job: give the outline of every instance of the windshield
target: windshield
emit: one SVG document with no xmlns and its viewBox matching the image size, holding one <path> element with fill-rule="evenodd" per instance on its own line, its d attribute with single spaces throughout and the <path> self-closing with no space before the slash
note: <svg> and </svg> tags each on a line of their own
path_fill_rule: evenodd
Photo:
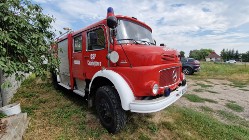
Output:
<svg viewBox="0 0 249 140">
<path fill-rule="evenodd" d="M 149 45 L 154 44 L 154 42 L 152 38 L 152 34 L 149 30 L 142 26 L 130 21 L 126 20 L 119 20 L 117 28 L 117 37 L 118 43 L 134 43 L 145 44 Z"/>
</svg>

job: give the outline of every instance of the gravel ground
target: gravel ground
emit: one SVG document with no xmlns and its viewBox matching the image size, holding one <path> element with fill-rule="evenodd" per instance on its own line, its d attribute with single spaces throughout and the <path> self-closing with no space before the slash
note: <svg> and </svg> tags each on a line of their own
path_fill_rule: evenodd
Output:
<svg viewBox="0 0 249 140">
<path fill-rule="evenodd" d="M 221 80 L 211 79 L 200 81 L 188 79 L 188 90 L 186 94 L 193 94 L 197 95 L 202 98 L 212 99 L 213 100 L 217 101 L 217 103 L 206 102 L 206 101 L 201 103 L 197 102 L 192 102 L 187 99 L 183 97 L 174 104 L 194 109 L 201 110 L 199 107 L 204 106 L 211 108 L 215 111 L 222 110 L 226 111 L 231 112 L 247 120 L 249 120 L 249 88 L 248 84 L 246 87 L 241 88 L 232 86 L 231 82 L 225 80 Z M 240 112 L 237 112 L 230 109 L 226 107 L 226 103 L 233 103 L 238 105 L 244 108 L 244 111 Z M 211 85 L 208 87 L 204 87 L 200 85 Z M 212 93 L 215 92 L 217 93 Z"/>
</svg>

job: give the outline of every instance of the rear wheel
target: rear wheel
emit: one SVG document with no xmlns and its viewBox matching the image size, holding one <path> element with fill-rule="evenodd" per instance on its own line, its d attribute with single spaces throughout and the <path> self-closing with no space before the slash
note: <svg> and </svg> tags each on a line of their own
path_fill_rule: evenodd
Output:
<svg viewBox="0 0 249 140">
<path fill-rule="evenodd" d="M 183 73 L 186 75 L 192 75 L 194 72 L 192 68 L 188 67 L 184 67 L 183 69 Z"/>
<path fill-rule="evenodd" d="M 110 86 L 101 86 L 96 92 L 96 101 L 95 99 L 96 110 L 99 117 L 101 123 L 103 127 L 107 129 L 109 133 L 116 133 L 122 129 L 125 125 L 127 120 L 126 113 L 122 108 L 120 99 L 116 89 Z"/>
<path fill-rule="evenodd" d="M 57 77 L 56 73 L 52 72 L 51 71 L 52 82 L 55 89 L 58 90 L 60 89 L 60 86 L 57 81 Z"/>
</svg>

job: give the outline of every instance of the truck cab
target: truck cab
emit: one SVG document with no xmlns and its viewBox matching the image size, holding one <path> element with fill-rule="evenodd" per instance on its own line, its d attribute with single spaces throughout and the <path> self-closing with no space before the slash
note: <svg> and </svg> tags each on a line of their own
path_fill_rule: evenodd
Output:
<svg viewBox="0 0 249 140">
<path fill-rule="evenodd" d="M 159 111 L 174 103 L 178 99 L 186 92 L 187 86 L 184 74 L 182 72 L 182 67 L 179 54 L 176 50 L 161 46 L 156 46 L 155 42 L 152 38 L 152 30 L 149 26 L 135 18 L 119 15 L 114 15 L 113 8 L 108 8 L 107 13 L 107 18 L 80 30 L 69 33 L 57 41 L 58 54 L 57 54 L 60 64 L 57 70 L 56 79 L 56 84 L 73 91 L 77 94 L 87 97 L 90 105 L 94 105 L 102 125 L 111 133 L 115 133 L 121 130 L 126 125 L 126 112 L 149 113 Z"/>
</svg>

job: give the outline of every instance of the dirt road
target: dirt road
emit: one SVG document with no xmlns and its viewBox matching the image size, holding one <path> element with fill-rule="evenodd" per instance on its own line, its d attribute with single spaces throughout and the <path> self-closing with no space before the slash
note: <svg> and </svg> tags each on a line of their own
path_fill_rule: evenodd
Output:
<svg viewBox="0 0 249 140">
<path fill-rule="evenodd" d="M 213 102 L 204 101 L 206 102 L 191 102 L 188 98 L 187 100 L 186 96 L 182 98 L 178 101 L 175 103 L 178 105 L 190 108 L 197 110 L 201 110 L 201 107 L 206 107 L 210 108 L 216 112 L 221 110 L 233 113 L 247 120 L 249 120 L 249 86 L 243 85 L 235 85 L 229 81 L 223 80 L 210 79 L 201 81 L 202 80 L 194 80 L 188 79 L 188 92 L 185 94 L 193 94 L 205 99 L 209 99 Z M 236 105 L 234 106 L 239 106 L 243 109 L 239 111 L 235 109 L 228 108 L 229 104 Z"/>
</svg>

